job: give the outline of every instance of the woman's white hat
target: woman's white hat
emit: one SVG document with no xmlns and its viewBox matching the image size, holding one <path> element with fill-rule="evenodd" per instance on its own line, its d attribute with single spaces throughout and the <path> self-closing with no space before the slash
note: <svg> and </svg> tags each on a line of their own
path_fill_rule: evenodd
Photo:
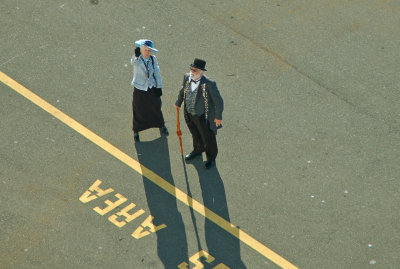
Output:
<svg viewBox="0 0 400 269">
<path fill-rule="evenodd" d="M 152 50 L 153 52 L 157 53 L 158 51 L 158 50 L 154 48 L 154 44 L 153 41 L 146 39 L 142 39 L 135 41 L 135 45 L 138 47 L 139 47 L 143 46 L 148 48 Z"/>
</svg>

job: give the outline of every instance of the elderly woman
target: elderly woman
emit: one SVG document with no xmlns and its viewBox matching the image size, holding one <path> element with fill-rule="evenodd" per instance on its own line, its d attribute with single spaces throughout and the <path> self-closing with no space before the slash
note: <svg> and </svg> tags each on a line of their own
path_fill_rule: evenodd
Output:
<svg viewBox="0 0 400 269">
<path fill-rule="evenodd" d="M 154 48 L 154 43 L 150 40 L 142 39 L 135 42 L 136 47 L 134 56 L 132 57 L 131 62 L 134 68 L 133 75 L 133 79 L 131 84 L 134 88 L 132 105 L 133 115 L 133 128 L 135 142 L 140 141 L 139 132 L 151 128 L 160 128 L 160 134 L 168 135 L 168 131 L 165 125 L 164 118 L 161 110 L 162 80 L 160 70 L 157 59 L 151 52 L 157 53 L 159 51 Z"/>
</svg>

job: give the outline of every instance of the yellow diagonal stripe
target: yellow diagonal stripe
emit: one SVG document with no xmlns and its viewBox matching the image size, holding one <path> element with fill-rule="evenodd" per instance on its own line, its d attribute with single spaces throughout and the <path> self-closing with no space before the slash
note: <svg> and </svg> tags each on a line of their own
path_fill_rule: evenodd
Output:
<svg viewBox="0 0 400 269">
<path fill-rule="evenodd" d="M 298 269 L 297 267 L 243 231 L 221 217 L 182 191 L 171 184 L 149 169 L 142 165 L 137 161 L 116 147 L 81 124 L 58 109 L 43 99 L 8 76 L 0 71 L 0 81 L 29 100 L 79 133 L 95 144 L 139 173 L 144 176 L 188 206 L 191 207 L 200 214 L 212 221 L 225 230 L 236 237 L 244 243 L 255 250 L 280 267 L 286 269 Z"/>
</svg>

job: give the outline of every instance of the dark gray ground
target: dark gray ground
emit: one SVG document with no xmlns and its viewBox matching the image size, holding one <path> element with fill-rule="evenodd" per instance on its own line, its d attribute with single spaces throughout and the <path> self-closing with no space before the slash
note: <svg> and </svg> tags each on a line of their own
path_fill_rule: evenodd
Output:
<svg viewBox="0 0 400 269">
<path fill-rule="evenodd" d="M 0 70 L 90 129 L 252 236 L 299 268 L 326 269 L 400 268 L 399 180 L 400 170 L 400 79 L 400 0 L 244 1 L 159 1 L 78 1 L 43 0 L 33 1 L 2 0 L 0 4 Z M 4 84 L 0 82 L 0 228 L 0 268 L 175 268 L 202 248 L 216 258 L 209 269 L 222 262 L 231 268 L 280 268 L 255 250 L 227 233 L 158 187 Z M 215 170 L 207 172 L 202 169 L 200 159 L 186 166 L 186 178 L 175 131 L 176 117 L 173 105 L 184 74 L 196 56 L 207 61 L 208 76 L 216 80 L 225 101 L 223 128 L 217 136 L 220 150 Z M 150 37 L 160 51 L 157 55 L 164 80 L 163 111 L 171 136 L 161 139 L 158 130 L 147 130 L 141 136 L 143 142 L 135 146 L 131 130 L 131 67 L 129 61 L 134 49 L 134 40 Z M 117 209 L 103 216 L 93 211 L 94 207 L 106 208 L 105 200 L 114 200 L 117 192 L 129 199 L 120 209 L 132 202 L 146 213 L 121 228 L 107 220 Z M 150 213 L 158 224 L 166 223 L 168 227 L 141 239 L 134 239 L 131 235 Z M 113 188 L 115 192 L 84 204 L 78 199 L 97 179 L 101 179 L 103 188 Z M 191 135 L 182 120 L 184 153 L 191 151 Z"/>
</svg>

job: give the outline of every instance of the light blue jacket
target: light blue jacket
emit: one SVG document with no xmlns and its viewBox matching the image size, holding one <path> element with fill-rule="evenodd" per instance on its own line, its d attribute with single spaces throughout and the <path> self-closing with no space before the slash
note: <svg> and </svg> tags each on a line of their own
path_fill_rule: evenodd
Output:
<svg viewBox="0 0 400 269">
<path fill-rule="evenodd" d="M 162 88 L 162 80 L 160 70 L 157 59 L 154 55 L 151 55 L 153 63 L 149 57 L 149 62 L 148 66 L 149 72 L 148 71 L 145 64 L 145 59 L 141 56 L 137 57 L 133 56 L 131 59 L 131 63 L 133 66 L 133 79 L 131 85 L 136 88 L 141 90 L 146 91 L 151 87 Z"/>
</svg>

